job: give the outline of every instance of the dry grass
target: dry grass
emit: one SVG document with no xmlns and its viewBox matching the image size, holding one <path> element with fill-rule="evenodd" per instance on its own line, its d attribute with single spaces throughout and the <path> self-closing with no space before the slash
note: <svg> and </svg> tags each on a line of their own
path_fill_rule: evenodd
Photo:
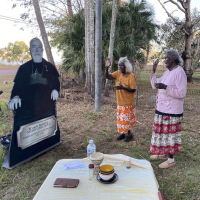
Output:
<svg viewBox="0 0 200 200">
<path fill-rule="evenodd" d="M 57 109 L 58 121 L 61 132 L 61 138 L 62 144 L 42 155 L 12 170 L 0 168 L 0 199 L 5 200 L 32 199 L 57 160 L 65 158 L 81 158 L 86 157 L 86 148 L 89 139 L 93 138 L 97 147 L 97 151 L 110 154 L 120 153 L 140 159 L 144 158 L 149 160 L 149 149 L 151 134 L 151 130 L 154 114 L 154 109 L 149 109 L 142 107 L 137 107 L 137 116 L 138 124 L 132 128 L 135 140 L 128 143 L 121 141 L 116 141 L 117 134 L 116 123 L 116 104 L 115 93 L 113 90 L 109 98 L 102 96 L 102 103 L 101 112 L 94 112 L 94 100 L 85 93 L 83 89 L 75 89 L 70 91 L 69 99 L 60 98 L 57 103 Z M 171 169 L 163 170 L 158 168 L 159 161 L 153 161 L 152 164 L 161 190 L 168 199 L 173 200 L 197 200 L 200 196 L 200 173 L 199 168 L 200 158 L 199 154 L 200 150 L 199 141 L 200 137 L 199 124 L 199 115 L 192 112 L 185 112 L 182 125 L 183 129 L 183 152 L 175 157 L 177 165 Z M 2 117 L 4 124 L 12 124 L 12 113 L 5 110 L 6 116 Z M 2 153 L 0 151 L 0 162 Z M 5 132 L 1 132 L 0 134 L 5 134 Z M 2 127 L 2 122 L 0 125 Z M 1 76 L 0 81 L 1 84 Z"/>
</svg>

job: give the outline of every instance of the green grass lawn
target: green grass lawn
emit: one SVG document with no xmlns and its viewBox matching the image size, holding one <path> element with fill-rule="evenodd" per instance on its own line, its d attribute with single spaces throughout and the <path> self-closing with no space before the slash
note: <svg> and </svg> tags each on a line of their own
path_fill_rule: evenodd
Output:
<svg viewBox="0 0 200 200">
<path fill-rule="evenodd" d="M 200 79 L 200 73 L 194 73 L 193 78 L 195 78 Z"/>
<path fill-rule="evenodd" d="M 33 198 L 54 165 L 59 159 L 68 158 L 81 158 L 86 157 L 86 149 L 89 139 L 93 138 L 97 146 L 97 150 L 103 153 L 112 154 L 121 153 L 139 159 L 145 159 L 149 160 L 149 147 L 151 136 L 151 130 L 154 114 L 154 109 L 143 106 L 137 107 L 137 115 L 138 125 L 132 128 L 132 132 L 134 133 L 135 141 L 127 143 L 116 141 L 117 134 L 116 125 L 116 109 L 115 93 L 114 90 L 109 98 L 102 97 L 102 108 L 100 113 L 94 112 L 94 101 L 84 92 L 73 94 L 73 98 L 67 99 L 59 99 L 57 106 L 58 121 L 61 132 L 61 138 L 62 144 L 32 160 L 13 169 L 9 170 L 0 167 L 0 200 L 28 200 Z M 182 126 L 182 145 L 183 149 L 182 153 L 174 155 L 177 163 L 173 168 L 164 170 L 157 168 L 161 161 L 150 161 L 159 184 L 159 188 L 169 200 L 200 200 L 200 155 L 199 157 L 200 147 L 199 114 L 192 111 L 185 111 Z M 0 75 L 0 87 L 4 89 L 4 94 L 0 96 L 0 103 L 1 107 L 0 116 L 0 136 L 10 133 L 12 129 L 12 112 L 7 110 L 7 102 L 9 98 L 13 83 L 12 82 L 14 76 L 4 77 Z M 146 82 L 150 74 L 142 72 L 140 82 Z M 0 166 L 2 163 L 5 151 L 0 145 Z M 5 77 L 9 84 L 3 84 Z"/>
</svg>

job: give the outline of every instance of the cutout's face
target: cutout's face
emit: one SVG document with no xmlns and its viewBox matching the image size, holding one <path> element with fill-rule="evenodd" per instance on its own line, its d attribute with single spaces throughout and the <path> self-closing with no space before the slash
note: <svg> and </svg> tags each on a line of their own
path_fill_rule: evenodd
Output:
<svg viewBox="0 0 200 200">
<path fill-rule="evenodd" d="M 39 41 L 41 40 L 34 39 L 31 43 L 30 49 L 31 55 L 33 59 L 33 60 L 35 63 L 39 63 L 42 62 L 43 52 L 43 47 L 41 42 Z"/>
</svg>

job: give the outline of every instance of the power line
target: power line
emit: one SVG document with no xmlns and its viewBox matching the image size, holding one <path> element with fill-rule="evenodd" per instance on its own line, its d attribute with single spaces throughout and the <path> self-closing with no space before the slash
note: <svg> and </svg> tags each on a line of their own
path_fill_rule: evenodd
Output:
<svg viewBox="0 0 200 200">
<path fill-rule="evenodd" d="M 25 28 L 27 28 L 36 27 L 34 28 L 38 28 L 40 27 L 36 24 L 23 21 L 18 19 L 5 16 L 1 15 L 0 14 L 0 19 L 11 21 L 18 23 L 22 23 L 30 26 Z M 45 27 L 48 28 L 50 27 Z"/>
<path fill-rule="evenodd" d="M 38 27 L 36 24 L 31 23 L 23 21 L 18 19 L 5 16 L 1 15 L 0 14 L 0 19 L 11 21 L 18 22 L 16 23 L 21 23 L 33 26 Z"/>
</svg>

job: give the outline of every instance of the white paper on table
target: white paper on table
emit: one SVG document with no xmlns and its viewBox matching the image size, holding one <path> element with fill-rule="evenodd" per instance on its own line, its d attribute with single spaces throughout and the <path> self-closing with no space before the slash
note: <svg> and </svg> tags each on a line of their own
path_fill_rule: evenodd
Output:
<svg viewBox="0 0 200 200">
<path fill-rule="evenodd" d="M 80 160 L 77 160 L 77 161 L 66 163 L 63 164 L 64 169 L 67 170 L 75 169 L 80 168 L 84 168 L 85 167 L 84 163 Z"/>
</svg>

